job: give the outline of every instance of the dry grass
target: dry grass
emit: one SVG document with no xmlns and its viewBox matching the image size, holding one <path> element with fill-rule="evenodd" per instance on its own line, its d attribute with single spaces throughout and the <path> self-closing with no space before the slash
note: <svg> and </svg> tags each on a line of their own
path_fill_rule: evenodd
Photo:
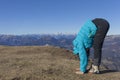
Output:
<svg viewBox="0 0 120 80">
<path fill-rule="evenodd" d="M 119 72 L 113 72 L 108 70 L 104 70 L 103 73 L 104 74 L 97 75 L 93 74 L 77 75 L 74 73 L 76 67 L 79 67 L 79 61 L 78 61 L 76 56 L 73 55 L 71 51 L 61 48 L 49 46 L 28 46 L 14 47 L 4 46 L 0 46 L 0 80 L 120 80 L 120 76 Z"/>
</svg>

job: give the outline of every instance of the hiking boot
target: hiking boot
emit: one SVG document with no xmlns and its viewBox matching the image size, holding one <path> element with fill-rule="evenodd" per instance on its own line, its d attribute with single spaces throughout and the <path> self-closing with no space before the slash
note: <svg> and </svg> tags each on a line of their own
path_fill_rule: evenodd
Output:
<svg viewBox="0 0 120 80">
<path fill-rule="evenodd" d="M 99 71 L 99 67 L 94 65 L 93 64 L 94 72 L 94 73 L 99 74 L 100 72 Z"/>
<path fill-rule="evenodd" d="M 100 73 L 99 68 L 98 66 L 92 65 L 92 67 L 89 71 L 90 73 L 99 74 Z"/>
</svg>

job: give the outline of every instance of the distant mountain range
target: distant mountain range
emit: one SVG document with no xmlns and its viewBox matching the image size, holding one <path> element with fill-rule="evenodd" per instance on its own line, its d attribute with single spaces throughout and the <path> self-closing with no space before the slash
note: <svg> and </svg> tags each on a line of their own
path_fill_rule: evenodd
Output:
<svg viewBox="0 0 120 80">
<path fill-rule="evenodd" d="M 47 45 L 58 46 L 64 48 L 69 49 L 71 50 L 73 46 L 72 47 L 72 42 L 75 38 L 76 37 L 75 33 L 74 35 L 67 35 L 63 34 L 53 35 L 45 34 L 47 35 L 0 35 L 0 45 L 11 46 L 40 46 Z M 110 35 L 106 37 L 104 42 L 103 49 L 103 62 L 108 68 L 120 70 L 120 59 L 119 61 L 120 57 L 120 35 Z"/>
<path fill-rule="evenodd" d="M 66 35 L 62 34 L 54 35 L 49 35 L 45 34 L 47 35 L 19 35 L 21 36 L 15 35 L 0 35 L 0 45 L 15 46 L 34 46 L 32 45 L 36 46 L 49 45 L 63 47 L 70 49 L 72 48 L 72 42 L 71 44 L 72 41 L 75 37 L 75 35 Z"/>
</svg>

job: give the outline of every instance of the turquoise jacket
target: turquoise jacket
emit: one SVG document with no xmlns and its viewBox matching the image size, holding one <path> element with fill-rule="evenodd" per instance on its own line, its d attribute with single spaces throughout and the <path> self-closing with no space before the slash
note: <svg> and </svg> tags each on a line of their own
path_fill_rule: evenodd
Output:
<svg viewBox="0 0 120 80">
<path fill-rule="evenodd" d="M 80 62 L 80 71 L 85 72 L 86 70 L 87 65 L 88 63 L 88 59 L 86 51 L 86 48 L 91 48 L 93 43 L 93 39 L 95 35 L 97 28 L 95 24 L 90 20 L 88 20 L 81 28 L 75 39 L 73 41 L 73 47 L 74 45 L 73 52 L 75 54 L 79 54 Z"/>
</svg>

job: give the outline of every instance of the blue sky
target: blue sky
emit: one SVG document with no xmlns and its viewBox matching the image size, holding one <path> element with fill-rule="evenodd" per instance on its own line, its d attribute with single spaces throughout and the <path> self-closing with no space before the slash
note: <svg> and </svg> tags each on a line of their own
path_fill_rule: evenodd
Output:
<svg viewBox="0 0 120 80">
<path fill-rule="evenodd" d="M 0 34 L 12 34 L 16 35 L 27 34 L 49 34 L 65 33 L 69 34 L 74 33 L 78 33 L 79 30 L 84 23 L 87 19 L 93 19 L 97 17 L 100 18 L 104 18 L 110 22 L 110 29 L 108 34 L 120 34 L 120 8 L 120 0 L 0 0 Z"/>
</svg>

